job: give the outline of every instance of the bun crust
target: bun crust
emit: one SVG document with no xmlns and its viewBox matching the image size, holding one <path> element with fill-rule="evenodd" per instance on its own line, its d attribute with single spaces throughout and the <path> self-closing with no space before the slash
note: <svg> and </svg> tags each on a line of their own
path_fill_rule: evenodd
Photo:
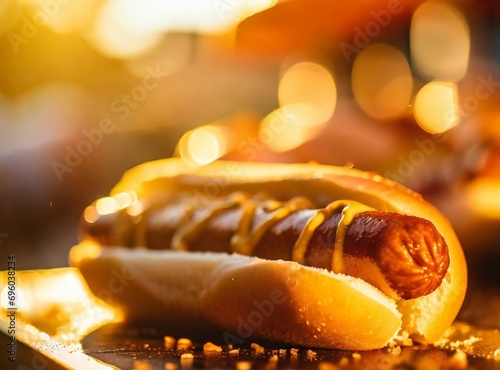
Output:
<svg viewBox="0 0 500 370">
<path fill-rule="evenodd" d="M 309 164 L 265 164 L 217 161 L 199 168 L 187 167 L 180 159 L 168 159 L 143 164 L 128 171 L 112 191 L 111 195 L 126 191 L 134 191 L 140 199 L 153 203 L 178 192 L 192 194 L 193 204 L 202 206 L 214 198 L 236 191 L 252 193 L 265 192 L 276 199 L 285 200 L 295 196 L 305 196 L 321 207 L 339 199 L 352 199 L 381 211 L 403 213 L 425 218 L 433 223 L 448 245 L 450 264 L 447 274 L 440 287 L 429 295 L 406 301 L 395 302 L 383 295 L 376 289 L 360 280 L 289 262 L 266 261 L 253 258 L 215 254 L 173 253 L 105 248 L 99 253 L 86 253 L 86 244 L 75 247 L 70 256 L 71 263 L 80 268 L 94 291 L 98 291 L 111 277 L 110 270 L 120 271 L 125 266 L 138 275 L 118 294 L 114 294 L 112 300 L 122 306 L 129 318 L 141 318 L 141 314 L 131 306 L 141 295 L 148 294 L 149 315 L 157 321 L 167 311 L 177 321 L 184 316 L 189 323 L 197 322 L 215 326 L 233 332 L 238 326 L 238 318 L 245 318 L 253 312 L 252 302 L 271 298 L 270 294 L 277 289 L 286 296 L 286 303 L 273 305 L 276 313 L 265 319 L 265 324 L 252 328 L 252 336 L 300 345 L 348 349 L 370 349 L 382 347 L 395 336 L 402 319 L 401 329 L 420 342 L 435 342 L 456 318 L 464 298 L 467 285 L 466 263 L 461 246 L 448 220 L 421 196 L 381 176 L 348 168 Z M 202 281 L 204 295 L 195 299 L 190 294 L 201 286 Z M 176 293 L 159 288 L 173 285 Z"/>
<path fill-rule="evenodd" d="M 357 350 L 364 350 L 383 347 L 399 332 L 402 318 L 393 301 L 362 280 L 286 261 L 269 261 L 251 257 L 218 253 L 155 251 L 119 248 L 104 248 L 97 258 L 74 256 L 89 247 L 82 243 L 72 251 L 74 264 L 81 270 L 91 288 L 97 294 L 108 291 L 111 280 L 116 292 L 106 297 L 110 302 L 122 308 L 126 317 L 141 322 L 153 320 L 157 324 L 175 325 L 191 331 L 195 328 L 201 332 L 215 328 L 224 332 L 219 334 L 219 341 L 237 345 L 249 338 L 280 342 L 303 346 Z M 125 282 L 122 289 L 115 280 L 119 274 Z"/>
</svg>

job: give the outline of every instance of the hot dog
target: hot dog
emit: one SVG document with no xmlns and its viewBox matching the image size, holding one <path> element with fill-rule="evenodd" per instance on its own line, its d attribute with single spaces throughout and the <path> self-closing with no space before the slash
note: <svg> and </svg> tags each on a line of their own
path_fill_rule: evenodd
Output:
<svg viewBox="0 0 500 370">
<path fill-rule="evenodd" d="M 305 198 L 293 198 L 285 203 L 260 197 L 254 198 L 238 192 L 229 196 L 215 199 L 207 209 L 199 210 L 188 207 L 189 200 L 177 200 L 148 210 L 143 209 L 138 219 L 124 209 L 89 220 L 82 219 L 82 238 L 92 239 L 103 245 L 120 245 L 124 246 L 197 251 L 232 252 L 275 260 L 290 260 L 306 265 L 361 278 L 393 298 L 412 299 L 431 293 L 438 288 L 449 266 L 448 248 L 443 238 L 429 221 L 417 217 L 390 212 L 380 212 L 352 201 L 334 202 L 319 210 Z M 358 212 L 349 220 L 349 207 L 356 207 Z M 398 255 L 402 263 L 394 264 L 391 257 Z"/>
<path fill-rule="evenodd" d="M 130 319 L 145 319 L 157 315 L 156 320 L 169 322 L 160 312 L 165 309 L 190 323 L 207 324 L 233 332 L 242 324 L 240 318 L 252 313 L 252 302 L 270 301 L 271 293 L 282 292 L 287 299 L 272 308 L 281 313 L 265 318 L 265 322 L 252 330 L 252 337 L 283 341 L 298 345 L 352 349 L 369 349 L 384 346 L 397 334 L 406 331 L 417 341 L 434 342 L 452 322 L 463 300 L 467 281 L 465 261 L 460 245 L 450 225 L 437 210 L 415 193 L 379 176 L 351 169 L 312 164 L 290 165 L 240 163 L 219 161 L 199 168 L 190 168 L 176 158 L 144 164 L 128 171 L 111 193 L 111 200 L 132 193 L 134 200 L 106 211 L 99 210 L 97 202 L 87 208 L 82 223 L 81 244 L 73 249 L 70 257 L 71 263 L 80 268 L 94 290 L 100 291 L 113 276 L 110 272 L 125 267 L 136 272 L 124 290 L 112 296 L 111 300 L 122 306 Z M 132 292 L 148 284 L 147 279 L 176 287 L 176 291 L 147 290 L 155 307 L 139 312 L 131 307 L 133 301 Z M 196 287 L 203 290 L 180 303 L 183 283 L 186 292 Z M 289 317 L 289 324 L 281 322 L 283 317 Z"/>
</svg>

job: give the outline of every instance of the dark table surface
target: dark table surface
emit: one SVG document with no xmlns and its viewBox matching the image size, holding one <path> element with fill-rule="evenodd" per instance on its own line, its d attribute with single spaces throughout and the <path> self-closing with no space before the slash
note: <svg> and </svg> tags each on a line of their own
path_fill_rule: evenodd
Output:
<svg viewBox="0 0 500 370">
<path fill-rule="evenodd" d="M 403 369 L 500 369 L 500 333 L 496 330 L 482 330 L 467 325 L 457 324 L 447 340 L 438 346 L 415 346 L 357 352 L 308 348 L 296 348 L 271 344 L 249 343 L 236 349 L 221 344 L 220 351 L 204 351 L 204 345 L 208 342 L 193 339 L 192 344 L 185 349 L 169 348 L 165 345 L 164 336 L 170 334 L 167 328 L 139 327 L 129 327 L 117 324 L 110 324 L 89 335 L 83 342 L 84 351 L 89 355 L 123 369 L 150 370 L 168 369 L 235 369 L 239 370 L 260 369 L 268 370 L 279 369 L 314 369 L 325 370 L 348 369 L 376 370 Z"/>
<path fill-rule="evenodd" d="M 221 337 L 207 332 L 199 338 L 188 335 L 194 345 L 185 350 L 169 349 L 164 346 L 164 336 L 181 337 L 185 333 L 177 333 L 169 328 L 147 327 L 133 327 L 117 324 L 110 324 L 88 335 L 82 342 L 84 351 L 89 355 L 123 369 L 149 370 L 164 369 L 235 369 L 239 370 L 258 369 L 270 370 L 277 369 L 313 369 L 326 370 L 349 369 L 371 370 L 436 369 L 500 369 L 500 288 L 491 274 L 498 274 L 493 267 L 499 259 L 493 258 L 488 260 L 482 259 L 471 265 L 477 271 L 481 266 L 484 274 L 473 274 L 470 279 L 467 296 L 454 326 L 447 332 L 446 339 L 434 346 L 414 346 L 389 349 L 361 352 L 356 352 L 307 348 L 292 348 L 281 345 L 260 343 L 256 346 L 249 342 L 234 351 L 216 340 Z M 206 352 L 202 349 L 204 344 L 212 341 L 221 347 L 221 352 Z"/>
</svg>

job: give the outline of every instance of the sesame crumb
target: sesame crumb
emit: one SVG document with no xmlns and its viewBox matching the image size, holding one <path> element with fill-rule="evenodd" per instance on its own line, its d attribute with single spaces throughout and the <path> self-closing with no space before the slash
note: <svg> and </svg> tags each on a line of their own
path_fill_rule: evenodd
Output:
<svg viewBox="0 0 500 370">
<path fill-rule="evenodd" d="M 170 336 L 164 336 L 164 348 L 167 349 L 172 349 L 175 347 L 176 339 Z"/>
<path fill-rule="evenodd" d="M 264 353 L 264 347 L 263 347 L 256 343 L 251 343 L 251 348 L 253 348 L 256 354 L 259 354 Z"/>
<path fill-rule="evenodd" d="M 391 355 L 396 356 L 400 355 L 402 350 L 400 346 L 394 346 L 396 347 L 392 347 L 388 348 L 388 351 Z"/>
<path fill-rule="evenodd" d="M 177 341 L 177 350 L 186 350 L 193 347 L 192 341 L 190 339 L 186 338 L 179 338 Z"/>
<path fill-rule="evenodd" d="M 311 361 L 315 359 L 317 354 L 317 353 L 311 350 L 307 350 L 306 354 L 306 358 Z"/>
<path fill-rule="evenodd" d="M 219 353 L 222 352 L 222 348 L 221 347 L 216 345 L 211 342 L 208 342 L 203 345 L 203 351 L 206 352 L 215 352 Z"/>
</svg>

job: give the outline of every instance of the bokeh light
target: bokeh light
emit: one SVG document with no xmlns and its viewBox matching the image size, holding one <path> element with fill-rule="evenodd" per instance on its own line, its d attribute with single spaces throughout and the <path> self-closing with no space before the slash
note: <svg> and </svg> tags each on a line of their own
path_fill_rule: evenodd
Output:
<svg viewBox="0 0 500 370">
<path fill-rule="evenodd" d="M 129 1 L 107 0 L 101 9 L 90 36 L 92 43 L 105 55 L 121 58 L 130 58 L 144 53 L 151 50 L 159 44 L 165 34 L 170 32 L 199 33 L 221 33 L 227 31 L 241 20 L 257 12 L 272 6 L 277 2 L 273 0 L 212 1 L 196 0 L 191 0 L 187 2 L 182 0 L 159 1 L 155 0 Z"/>
<path fill-rule="evenodd" d="M 99 214 L 97 211 L 96 207 L 93 205 L 91 205 L 86 207 L 83 214 L 84 220 L 88 223 L 92 223 L 96 222 L 99 218 L 100 215 Z"/>
<path fill-rule="evenodd" d="M 469 206 L 475 213 L 484 217 L 494 219 L 500 219 L 500 179 L 494 178 L 481 177 L 471 181 L 467 184 L 466 195 L 466 199 Z"/>
<path fill-rule="evenodd" d="M 470 34 L 467 22 L 462 14 L 454 5 L 443 2 L 433 1 L 427 1 L 416 10 L 412 19 L 410 35 L 410 41 L 412 62 L 417 72 L 427 79 L 448 79 L 454 81 L 458 81 L 465 75 L 468 64 L 470 48 Z"/>
<path fill-rule="evenodd" d="M 129 206 L 137 200 L 137 196 L 132 190 L 127 192 L 122 192 L 114 195 L 110 197 L 104 197 L 97 200 L 95 204 L 95 210 L 98 215 L 105 215 L 117 212 L 118 211 L 124 209 Z M 89 206 L 85 212 L 84 217 L 88 217 L 87 221 L 92 222 L 95 216 L 93 209 L 88 209 L 94 206 Z"/>
<path fill-rule="evenodd" d="M 309 126 L 314 126 L 322 124 L 331 118 L 335 109 L 337 98 L 337 91 L 334 79 L 329 71 L 324 67 L 316 63 L 310 62 L 300 62 L 290 67 L 284 74 L 280 81 L 278 92 L 278 100 L 281 107 L 286 110 L 289 116 L 294 116 L 297 123 Z"/>
<path fill-rule="evenodd" d="M 352 87 L 354 96 L 358 104 L 367 114 L 377 119 L 387 119 L 399 116 L 407 111 L 412 95 L 413 82 L 410 67 L 403 53 L 391 46 L 382 44 L 372 44 L 362 51 L 355 61 L 352 73 Z"/>
<path fill-rule="evenodd" d="M 219 126 L 213 125 L 205 125 L 187 132 L 181 138 L 178 145 L 177 151 L 183 161 L 189 165 L 194 166 L 205 165 L 221 157 L 227 152 L 230 133 L 229 130 Z"/>
<path fill-rule="evenodd" d="M 75 268 L 58 268 L 56 269 L 29 270 L 17 271 L 16 276 L 16 299 L 18 306 L 18 314 L 20 319 L 20 327 L 25 328 L 29 325 L 44 332 L 42 339 L 54 339 L 63 344 L 77 344 L 85 335 L 106 323 L 119 321 L 123 316 L 120 311 L 106 304 L 93 295 L 79 271 Z M 5 304 L 5 279 L 1 279 L 0 290 L 2 291 L 1 304 Z M 6 277 L 6 271 L 4 275 L 0 277 Z"/>
<path fill-rule="evenodd" d="M 260 141 L 273 151 L 278 152 L 284 152 L 295 148 L 306 142 L 316 135 L 321 126 L 312 126 L 304 125 L 301 118 L 297 119 L 287 108 L 287 106 L 275 110 L 265 117 L 262 121 L 259 127 L 258 136 Z"/>
<path fill-rule="evenodd" d="M 158 18 L 162 11 L 160 8 L 163 2 L 159 2 L 143 1 L 151 4 L 146 5 L 136 1 L 129 1 L 123 2 L 116 0 L 108 0 L 102 7 L 95 21 L 95 25 L 90 34 L 90 39 L 97 48 L 104 54 L 113 57 L 127 58 L 143 53 L 151 49 L 159 43 L 161 39 L 161 23 Z"/>
<path fill-rule="evenodd" d="M 414 106 L 414 115 L 417 122 L 422 129 L 432 134 L 442 133 L 458 124 L 459 120 L 458 94 L 456 84 L 450 82 L 434 81 L 425 85 L 418 93 L 415 99 Z"/>
<path fill-rule="evenodd" d="M 91 18 L 95 13 L 102 2 L 98 0 L 76 1 L 56 1 L 24 0 L 24 2 L 30 5 L 32 17 L 31 22 L 36 26 L 46 26 L 56 32 L 63 33 L 69 33 L 78 30 L 87 25 Z"/>
</svg>

